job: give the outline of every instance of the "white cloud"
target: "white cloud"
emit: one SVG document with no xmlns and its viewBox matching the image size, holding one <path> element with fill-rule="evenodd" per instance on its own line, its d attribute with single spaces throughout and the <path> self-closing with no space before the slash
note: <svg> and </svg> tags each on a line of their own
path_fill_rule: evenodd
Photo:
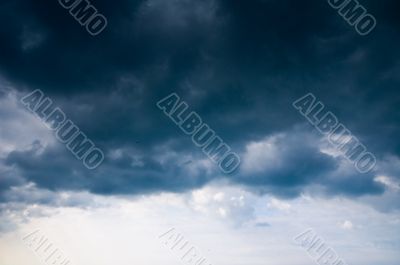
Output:
<svg viewBox="0 0 400 265">
<path fill-rule="evenodd" d="M 353 227 L 354 227 L 352 222 L 348 220 L 345 220 L 347 221 L 342 222 L 340 226 L 342 229 L 349 230 L 353 229 Z"/>
<path fill-rule="evenodd" d="M 253 218 L 254 210 L 252 206 L 256 198 L 250 193 L 240 188 L 230 187 L 225 187 L 222 192 L 218 184 L 214 186 L 208 186 L 202 189 L 196 190 L 192 192 L 188 199 L 188 205 L 194 210 L 210 216 L 214 216 L 224 218 L 229 220 L 236 225 L 244 224 Z"/>
<path fill-rule="evenodd" d="M 45 146 L 54 144 L 56 142 L 55 138 L 52 134 L 52 131 L 47 128 L 46 125 L 32 114 L 20 104 L 18 99 L 24 95 L 15 93 L 15 91 L 11 90 L 6 92 L 6 96 L 0 98 L 0 111 L 1 115 L 0 122 L 0 158 L 4 158 L 9 152 L 16 150 L 25 150 L 30 148 L 33 142 L 38 141 Z"/>
<path fill-rule="evenodd" d="M 8 213 L 11 221 L 21 224 L 18 230 L 0 235 L 0 264 L 12 264 L 16 265 L 39 264 L 31 250 L 27 249 L 20 240 L 23 235 L 39 229 L 70 258 L 73 264 L 98 265 L 115 264 L 126 265 L 135 263 L 152 265 L 163 264 L 169 265 L 180 263 L 178 258 L 160 243 L 158 236 L 173 227 L 185 233 L 185 238 L 202 251 L 204 256 L 213 264 L 245 265 L 250 264 L 262 265 L 268 262 L 285 265 L 306 265 L 312 262 L 304 251 L 293 244 L 292 238 L 311 226 L 349 264 L 396 264 L 399 259 L 398 248 L 400 244 L 399 222 L 400 214 L 395 212 L 382 213 L 360 202 L 341 198 L 329 199 L 318 199 L 308 194 L 296 199 L 285 201 L 267 195 L 258 197 L 238 187 L 228 186 L 220 183 L 184 194 L 164 194 L 135 197 L 105 197 L 86 194 L 86 199 L 96 202 L 85 208 L 59 207 L 55 208 L 38 204 Z M 73 200 L 76 194 L 58 194 L 60 199 Z M 26 214 L 25 222 L 18 221 L 22 213 Z M 42 213 L 34 216 L 33 211 Z"/>
<path fill-rule="evenodd" d="M 400 182 L 393 178 L 392 178 L 385 176 L 378 176 L 374 179 L 377 183 L 378 182 L 383 184 L 391 190 L 395 192 L 399 192 L 400 190 Z"/>
<path fill-rule="evenodd" d="M 279 146 L 277 146 L 277 140 L 283 136 L 277 136 L 266 137 L 263 141 L 255 142 L 251 142 L 246 146 L 246 150 L 242 157 L 242 161 L 241 170 L 248 173 L 257 173 L 262 172 L 273 165 L 273 166 L 277 166 L 284 161 L 280 161 L 280 153 Z"/>
<path fill-rule="evenodd" d="M 269 208 L 272 208 L 277 209 L 283 211 L 287 211 L 291 209 L 291 205 L 288 203 L 284 201 L 274 198 L 272 198 L 268 204 L 267 204 Z"/>
</svg>

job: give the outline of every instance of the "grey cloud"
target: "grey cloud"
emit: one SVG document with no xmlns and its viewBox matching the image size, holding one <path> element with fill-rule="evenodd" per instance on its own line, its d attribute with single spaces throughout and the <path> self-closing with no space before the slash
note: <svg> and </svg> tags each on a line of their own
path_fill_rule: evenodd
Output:
<svg viewBox="0 0 400 265">
<path fill-rule="evenodd" d="M 399 179 L 399 169 L 390 165 L 386 157 L 400 157 L 399 95 L 398 30 L 397 1 L 387 0 L 377 3 L 366 0 L 364 4 L 378 17 L 379 25 L 371 36 L 361 37 L 324 1 L 271 1 L 256 0 L 248 2 L 234 0 L 204 1 L 180 0 L 168 1 L 120 1 L 116 3 L 100 0 L 94 4 L 107 16 L 109 24 L 106 30 L 94 39 L 55 1 L 49 3 L 34 1 L 7 1 L 1 3 L 0 22 L 8 26 L 0 28 L 0 75 L 18 91 L 24 93 L 39 88 L 46 92 L 87 135 L 108 154 L 121 149 L 121 154 L 115 157 L 108 156 L 103 166 L 94 172 L 88 172 L 61 144 L 49 145 L 39 150 L 14 150 L 1 161 L 9 168 L 13 168 L 12 177 L 1 178 L 2 193 L 14 185 L 33 182 L 41 188 L 53 190 L 84 190 L 104 194 L 137 194 L 165 191 L 179 192 L 198 187 L 223 176 L 199 162 L 205 159 L 188 138 L 157 109 L 155 102 L 175 91 L 236 151 L 244 154 L 248 144 L 281 133 L 287 136 L 278 142 L 279 151 L 277 158 L 280 164 L 273 164 L 253 174 L 243 171 L 229 180 L 251 187 L 257 192 L 269 192 L 285 196 L 296 196 L 309 185 L 322 185 L 330 195 L 358 196 L 383 193 L 382 188 L 373 181 L 374 175 L 361 176 L 351 171 L 342 172 L 338 168 L 342 161 L 319 151 L 316 136 L 312 143 L 305 132 L 313 133 L 311 125 L 300 131 L 293 131 L 294 124 L 303 124 L 304 120 L 291 106 L 292 101 L 311 91 L 383 162 L 376 174 L 388 174 Z M 22 36 L 35 44 L 24 51 Z M 0 117 L 18 117 L 5 111 Z M 189 160 L 194 161 L 186 166 L 181 164 Z M 37 34 L 45 37 L 38 42 Z"/>
</svg>

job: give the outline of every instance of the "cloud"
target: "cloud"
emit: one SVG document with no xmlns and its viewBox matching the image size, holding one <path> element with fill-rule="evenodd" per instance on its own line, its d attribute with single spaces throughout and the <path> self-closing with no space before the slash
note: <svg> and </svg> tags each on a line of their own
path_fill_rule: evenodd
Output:
<svg viewBox="0 0 400 265">
<path fill-rule="evenodd" d="M 74 264 L 107 264 L 111 259 L 121 265 L 145 260 L 149 264 L 175 264 L 177 259 L 170 249 L 166 249 L 159 240 L 159 236 L 173 227 L 184 234 L 185 240 L 200 249 L 207 259 L 216 264 L 242 264 L 246 264 L 250 259 L 255 264 L 264 264 L 266 259 L 286 265 L 297 263 L 306 264 L 311 261 L 305 252 L 293 244 L 292 238 L 311 227 L 347 262 L 354 264 L 394 264 L 398 257 L 399 234 L 395 232 L 399 224 L 398 213 L 382 213 L 358 201 L 343 198 L 325 199 L 309 196 L 305 196 L 285 202 L 291 205 L 291 211 L 268 207 L 278 199 L 270 195 L 258 196 L 248 193 L 240 187 L 218 183 L 217 185 L 180 194 L 165 193 L 156 195 L 132 197 L 87 196 L 100 205 L 85 208 L 33 206 L 22 210 L 26 214 L 23 218 L 10 209 L 7 214 L 8 218 L 19 225 L 17 230 L 0 235 L 0 249 L 6 250 L 1 257 L 6 260 L 14 260 L 14 264 L 26 264 L 27 260 L 34 258 L 33 253 L 26 249 L 20 238 L 39 229 L 55 245 L 65 252 Z M 338 229 L 338 225 L 350 220 L 357 229 Z M 216 211 L 221 207 L 235 211 L 226 211 L 232 213 L 224 218 Z M 196 205 L 204 206 L 208 211 L 208 215 L 194 209 Z M 251 209 L 251 216 L 247 212 L 243 209 Z M 26 255 L 15 255 L 24 251 Z M 32 192 L 32 187 L 26 191 Z M 231 200 L 232 196 L 238 200 Z"/>
<path fill-rule="evenodd" d="M 345 221 L 340 225 L 342 229 L 349 230 L 353 229 L 353 227 L 354 227 L 352 222 L 347 220 Z"/>
<path fill-rule="evenodd" d="M 117 4 L 98 0 L 95 6 L 107 16 L 110 23 L 105 31 L 94 39 L 57 3 L 46 4 L 35 1 L 5 1 L 0 12 L 0 21 L 10 26 L 0 30 L 2 59 L 0 63 L 1 85 L 0 125 L 2 136 L 0 140 L 0 169 L 2 173 L 0 192 L 32 183 L 41 189 L 53 191 L 82 191 L 110 195 L 138 195 L 168 191 L 184 192 L 203 187 L 214 181 L 225 180 L 240 184 L 258 194 L 270 193 L 285 198 L 299 197 L 306 190 L 317 187 L 321 195 L 354 197 L 383 194 L 389 187 L 375 177 L 386 176 L 398 181 L 400 168 L 396 165 L 400 155 L 398 115 L 398 68 L 395 30 L 398 20 L 391 11 L 398 3 L 387 0 L 383 6 L 370 1 L 364 2 L 377 15 L 389 13 L 380 17 L 380 28 L 374 32 L 375 38 L 360 38 L 325 2 L 313 3 L 259 0 L 244 4 L 240 1 L 210 0 L 200 2 L 191 0 L 158 1 L 121 1 Z M 359 174 L 339 156 L 327 151 L 326 144 L 291 106 L 293 100 L 311 91 L 379 158 L 377 171 L 366 175 Z M 17 104 L 19 97 L 37 88 L 42 89 L 106 154 L 105 163 L 95 172 L 89 172 L 55 139 L 50 131 Z M 180 130 L 156 108 L 155 103 L 171 92 L 177 92 L 243 159 L 241 170 L 234 176 L 224 176 L 203 155 Z M 221 215 L 228 215 L 225 208 L 221 207 Z"/>
<path fill-rule="evenodd" d="M 253 206 L 256 199 L 252 194 L 245 190 L 238 188 L 227 188 L 222 191 L 216 186 L 212 185 L 213 186 L 206 187 L 202 189 L 193 191 L 188 202 L 188 205 L 195 210 L 203 214 L 217 217 L 237 225 L 243 225 L 247 222 L 251 221 L 254 217 L 254 210 Z"/>
<path fill-rule="evenodd" d="M 399 2 L 394 0 L 379 1 L 363 0 L 363 4 L 378 20 L 378 27 L 368 36 L 359 36 L 326 1 L 248 0 L 124 0 L 116 1 L 98 0 L 91 2 L 109 21 L 107 28 L 96 37 L 91 36 L 57 1 L 3 0 L 0 7 L 0 86 L 0 263 L 20 265 L 35 262 L 20 241 L 20 237 L 39 228 L 77 264 L 175 264 L 179 261 L 159 244 L 158 236 L 172 227 L 180 231 L 216 265 L 265 264 L 266 260 L 280 265 L 309 264 L 310 258 L 292 243 L 292 238 L 311 226 L 350 264 L 399 264 L 400 157 L 399 60 Z M 156 106 L 156 102 L 173 92 L 179 95 L 241 158 L 241 167 L 235 174 L 225 175 Z M 104 163 L 94 171 L 88 170 L 54 137 L 54 133 L 20 104 L 19 98 L 39 88 L 105 153 Z M 292 107 L 292 101 L 312 92 L 377 158 L 377 167 L 369 174 L 361 174 L 317 131 Z"/>
</svg>

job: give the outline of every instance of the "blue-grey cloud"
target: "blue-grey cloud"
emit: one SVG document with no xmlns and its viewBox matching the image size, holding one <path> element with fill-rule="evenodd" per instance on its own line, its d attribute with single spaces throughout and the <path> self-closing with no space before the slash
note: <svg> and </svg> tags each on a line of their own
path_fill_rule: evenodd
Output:
<svg viewBox="0 0 400 265">
<path fill-rule="evenodd" d="M 159 1 L 155 0 L 109 2 L 104 0 L 92 1 L 109 21 L 108 27 L 97 37 L 90 36 L 56 1 L 5 1 L 0 4 L 0 23 L 7 26 L 0 28 L 0 73 L 20 94 L 40 88 L 107 154 L 104 164 L 95 171 L 88 171 L 61 145 L 35 145 L 30 149 L 15 149 L 0 159 L 6 170 L 0 180 L 0 192 L 34 181 L 39 187 L 54 190 L 84 190 L 104 194 L 136 194 L 165 191 L 179 192 L 201 186 L 215 179 L 225 178 L 262 192 L 270 192 L 283 196 L 298 196 L 308 185 L 322 185 L 328 194 L 354 196 L 383 193 L 383 188 L 373 181 L 377 174 L 389 174 L 394 178 L 400 178 L 399 169 L 386 163 L 373 173 L 364 175 L 341 169 L 342 159 L 321 152 L 318 135 L 310 140 L 307 135 L 315 133 L 310 125 L 299 131 L 293 127 L 306 122 L 291 106 L 292 101 L 311 91 L 377 156 L 378 161 L 386 161 L 387 156 L 400 158 L 399 74 L 399 19 L 395 11 L 399 4 L 393 0 L 362 2 L 378 20 L 378 27 L 368 36 L 360 36 L 324 1 L 255 0 L 250 2 L 217 0 L 196 1 L 190 0 Z M 277 135 L 285 135 L 274 143 L 278 152 L 265 160 L 265 164 L 276 163 L 253 171 L 242 170 L 229 178 L 205 162 L 206 158 L 177 127 L 158 110 L 155 102 L 175 91 L 239 154 L 245 155 L 252 143 L 260 143 Z"/>
</svg>

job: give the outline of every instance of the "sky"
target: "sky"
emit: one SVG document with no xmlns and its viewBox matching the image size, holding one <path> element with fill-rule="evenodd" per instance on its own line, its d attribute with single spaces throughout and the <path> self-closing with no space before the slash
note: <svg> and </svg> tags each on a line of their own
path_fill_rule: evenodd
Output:
<svg viewBox="0 0 400 265">
<path fill-rule="evenodd" d="M 400 261 L 400 99 L 399 2 L 394 0 L 359 0 L 360 4 L 376 19 L 376 26 L 368 35 L 360 35 L 327 0 L 201 0 L 121 0 L 117 2 L 95 0 L 89 1 L 107 21 L 106 27 L 96 35 L 91 34 L 59 1 L 0 0 L 0 265 L 49 264 L 23 238 L 37 230 L 62 251 L 72 264 L 150 264 L 240 265 L 257 264 L 307 265 L 317 261 L 293 238 L 311 228 L 349 265 L 397 265 Z M 293 106 L 293 102 L 311 92 L 374 156 L 376 164 L 370 172 L 362 173 L 314 126 Z M 42 91 L 104 154 L 104 160 L 96 169 L 89 169 L 68 148 L 44 120 L 35 116 L 20 100 L 35 91 Z M 240 166 L 228 175 L 156 104 L 174 93 L 240 158 Z M 178 232 L 207 259 L 201 264 L 183 257 L 180 252 L 171 248 L 171 238 L 161 236 L 171 230 Z"/>
</svg>

